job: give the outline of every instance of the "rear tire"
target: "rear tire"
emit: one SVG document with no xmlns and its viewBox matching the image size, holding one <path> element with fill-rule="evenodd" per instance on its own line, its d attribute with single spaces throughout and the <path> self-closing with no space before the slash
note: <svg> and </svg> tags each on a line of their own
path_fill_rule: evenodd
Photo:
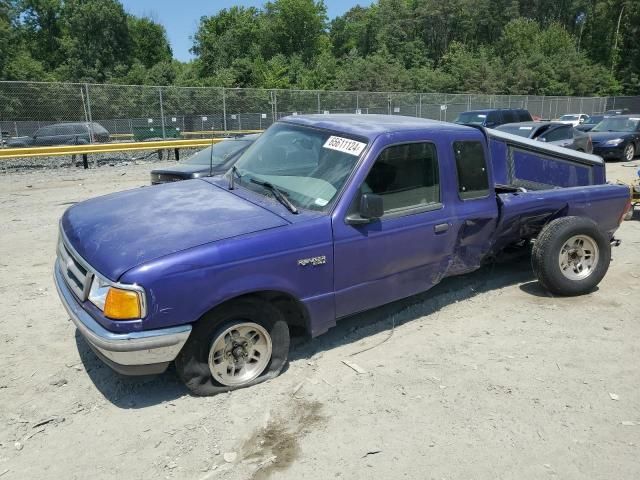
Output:
<svg viewBox="0 0 640 480">
<path fill-rule="evenodd" d="M 532 253 L 532 264 L 535 275 L 542 286 L 552 293 L 563 296 L 575 296 L 590 292 L 598 285 L 608 270 L 611 258 L 611 246 L 609 241 L 600 231 L 595 223 L 588 219 L 580 217 L 564 217 L 552 221 L 543 228 L 534 245 Z"/>
<path fill-rule="evenodd" d="M 195 324 L 189 339 L 175 360 L 177 373 L 186 386 L 196 395 L 207 396 L 251 386 L 275 377 L 279 375 L 287 361 L 290 341 L 288 326 L 281 312 L 270 303 L 256 298 L 246 298 L 237 300 L 213 310 L 204 316 Z"/>
</svg>

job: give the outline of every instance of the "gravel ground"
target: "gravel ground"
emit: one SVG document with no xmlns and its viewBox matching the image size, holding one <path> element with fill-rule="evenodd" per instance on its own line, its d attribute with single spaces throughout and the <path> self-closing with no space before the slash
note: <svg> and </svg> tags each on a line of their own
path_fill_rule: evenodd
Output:
<svg viewBox="0 0 640 480">
<path fill-rule="evenodd" d="M 59 302 L 51 277 L 59 217 L 70 204 L 101 194 L 146 185 L 151 164 L 113 166 L 87 170 L 64 168 L 0 175 L 0 201 L 3 225 L 0 244 L 0 381 L 0 479 L 94 478 L 243 479 L 396 479 L 640 479 L 640 405 L 638 360 L 640 352 L 638 256 L 640 241 L 640 216 L 623 224 L 618 235 L 622 240 L 608 274 L 597 291 L 579 298 L 555 298 L 538 288 L 527 259 L 488 267 L 473 274 L 446 280 L 430 292 L 342 321 L 325 336 L 294 346 L 289 366 L 279 378 L 255 387 L 209 398 L 191 397 L 172 371 L 158 377 L 130 378 L 119 376 L 100 363 L 77 334 Z M 630 180 L 638 169 L 612 163 L 608 177 Z M 366 372 L 358 374 L 341 361 L 352 361 Z"/>
<path fill-rule="evenodd" d="M 38 170 L 38 171 L 68 169 L 74 167 L 82 167 L 82 155 L 75 156 L 28 157 L 4 160 L 0 161 L 0 174 L 9 174 L 33 171 Z M 117 166 L 140 165 L 165 161 L 175 158 L 173 150 L 165 150 L 161 152 L 162 157 L 161 159 L 157 150 L 150 151 L 138 151 L 97 154 L 92 154 L 88 155 L 88 163 L 91 168 L 106 166 L 112 167 Z M 180 155 L 183 160 L 185 158 L 198 150 L 189 148 L 190 149 L 180 149 Z"/>
</svg>

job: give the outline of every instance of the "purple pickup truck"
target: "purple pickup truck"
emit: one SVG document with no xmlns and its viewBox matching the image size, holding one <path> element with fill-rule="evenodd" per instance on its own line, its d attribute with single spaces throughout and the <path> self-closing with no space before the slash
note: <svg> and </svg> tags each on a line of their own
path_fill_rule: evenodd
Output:
<svg viewBox="0 0 640 480">
<path fill-rule="evenodd" d="M 556 147 L 498 131 L 406 117 L 370 115 L 313 115 L 288 117 L 274 124 L 248 149 L 225 175 L 121 192 L 86 201 L 67 209 L 61 220 L 54 281 L 71 319 L 97 355 L 114 370 L 126 374 L 162 373 L 174 361 L 179 376 L 195 394 L 207 395 L 252 385 L 278 375 L 288 359 L 290 332 L 318 336 L 336 324 L 338 319 L 428 290 L 446 277 L 472 272 L 509 247 L 531 245 L 533 269 L 542 286 L 557 295 L 579 295 L 593 290 L 609 268 L 614 235 L 631 203 L 628 187 L 606 184 L 604 163 L 600 157 Z"/>
</svg>

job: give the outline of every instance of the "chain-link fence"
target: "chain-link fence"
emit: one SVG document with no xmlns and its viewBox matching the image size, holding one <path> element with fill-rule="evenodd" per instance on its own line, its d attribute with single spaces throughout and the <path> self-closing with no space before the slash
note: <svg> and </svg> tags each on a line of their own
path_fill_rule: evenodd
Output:
<svg viewBox="0 0 640 480">
<path fill-rule="evenodd" d="M 28 136 L 44 125 L 65 122 L 97 122 L 106 128 L 114 139 L 135 139 L 210 136 L 212 131 L 262 130 L 280 118 L 288 115 L 315 113 L 347 113 L 405 115 L 447 121 L 453 121 L 462 111 L 489 108 L 527 108 L 536 118 L 551 119 L 567 113 L 601 113 L 608 109 L 640 105 L 639 97 L 578 97 L 379 92 L 244 89 L 227 88 L 130 86 L 107 84 L 16 82 L 0 82 L 0 136 Z"/>
</svg>

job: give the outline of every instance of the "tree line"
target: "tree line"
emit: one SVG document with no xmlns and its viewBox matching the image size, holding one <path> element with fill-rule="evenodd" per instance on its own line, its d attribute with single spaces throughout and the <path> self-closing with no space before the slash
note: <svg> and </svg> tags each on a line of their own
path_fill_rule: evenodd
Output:
<svg viewBox="0 0 640 480">
<path fill-rule="evenodd" d="M 343 90 L 558 95 L 637 95 L 640 91 L 640 1 L 631 0 L 379 0 L 368 7 L 354 7 L 341 16 L 329 20 L 323 0 L 275 0 L 266 2 L 262 8 L 233 7 L 202 18 L 193 37 L 193 62 L 175 61 L 164 27 L 153 20 L 129 15 L 118 0 L 0 0 L 0 79 L 156 85 L 323 89 Z"/>
</svg>

